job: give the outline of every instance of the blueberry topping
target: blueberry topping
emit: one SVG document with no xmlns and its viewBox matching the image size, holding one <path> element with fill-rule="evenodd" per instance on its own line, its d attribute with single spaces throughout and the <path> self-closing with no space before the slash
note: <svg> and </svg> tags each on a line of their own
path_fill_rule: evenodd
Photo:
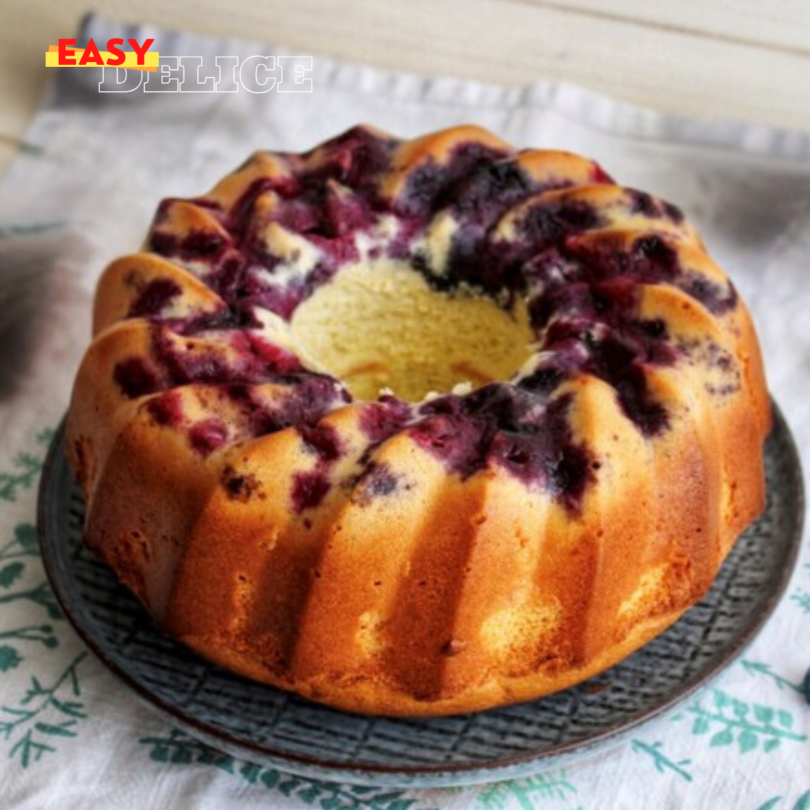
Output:
<svg viewBox="0 0 810 810">
<path fill-rule="evenodd" d="M 378 462 L 368 462 L 361 473 L 349 483 L 352 490 L 352 500 L 355 504 L 366 506 L 379 498 L 383 498 L 394 494 L 399 490 L 402 482 L 399 476 L 395 475 L 387 464 Z"/>
<path fill-rule="evenodd" d="M 178 393 L 174 391 L 169 391 L 148 401 L 147 409 L 157 423 L 164 426 L 173 427 L 177 427 L 183 422 L 183 412 L 180 397 Z"/>
<path fill-rule="evenodd" d="M 228 436 L 228 430 L 226 425 L 218 418 L 211 418 L 202 421 L 194 425 L 189 432 L 189 438 L 192 447 L 204 456 L 206 456 L 223 445 Z"/>
<path fill-rule="evenodd" d="M 312 471 L 302 472 L 295 475 L 291 497 L 294 510 L 299 513 L 318 506 L 330 490 L 329 480 L 326 474 L 319 469 Z"/>
<path fill-rule="evenodd" d="M 326 424 L 311 426 L 305 424 L 296 426 L 303 440 L 305 450 L 315 455 L 317 459 L 314 469 L 298 473 L 294 477 L 291 498 L 296 513 L 317 507 L 331 488 L 329 474 L 334 462 L 340 458 L 343 452 L 338 435 L 334 428 Z"/>
<path fill-rule="evenodd" d="M 528 484 L 537 483 L 557 498 L 572 512 L 578 511 L 588 482 L 592 480 L 591 459 L 586 449 L 574 440 L 568 417 L 573 398 L 563 395 L 543 405 L 532 393 L 505 384 L 491 384 L 463 398 L 444 397 L 426 404 L 419 410 L 425 417 L 410 429 L 417 443 L 441 459 L 462 478 L 466 478 L 494 462 Z"/>
<path fill-rule="evenodd" d="M 145 285 L 131 305 L 129 313 L 129 317 L 140 317 L 158 315 L 181 293 L 181 289 L 174 280 L 163 278 L 157 278 Z"/>
<path fill-rule="evenodd" d="M 438 211 L 454 203 L 458 199 L 457 190 L 459 184 L 478 168 L 483 167 L 504 156 L 503 151 L 494 149 L 475 142 L 470 142 L 456 146 L 448 160 L 441 164 L 432 159 L 428 160 L 409 175 L 404 193 L 401 199 L 397 201 L 396 210 L 402 214 L 426 218 L 433 215 Z"/>
<path fill-rule="evenodd" d="M 467 140 L 438 155 L 420 154 L 391 192 L 388 182 L 401 167 L 401 142 L 358 126 L 302 155 L 277 155 L 284 172 L 252 181 L 228 211 L 206 198 L 189 201 L 205 211 L 211 226 L 177 234 L 170 228 L 175 200 L 165 200 L 156 214 L 149 249 L 187 266 L 224 301 L 218 309 L 176 320 L 166 312 L 182 290 L 173 280 L 156 278 L 139 290 L 128 315 L 150 319 L 151 358 L 127 358 L 116 365 L 113 378 L 126 398 L 156 394 L 148 408 L 159 423 L 182 426 L 194 451 L 206 456 L 228 442 L 232 425 L 214 417 L 189 424 L 168 392 L 179 385 L 216 385 L 238 414 L 240 429 L 255 437 L 295 427 L 313 464 L 294 478 L 290 496 L 297 513 L 317 507 L 331 491 L 334 465 L 346 452 L 336 431 L 321 420 L 350 395 L 337 379 L 307 371 L 295 354 L 266 340 L 260 333 L 262 308 L 290 321 L 303 302 L 362 256 L 406 262 L 438 292 L 454 295 L 469 288 L 508 308 L 520 298 L 526 301 L 530 326 L 540 354 L 534 369 L 508 383 L 491 383 L 463 396 L 447 395 L 413 407 L 391 396 L 363 405 L 357 418 L 367 444 L 350 487 L 353 498 L 392 497 L 405 484 L 385 465 L 374 461 L 375 449 L 401 430 L 463 479 L 494 465 L 530 486 L 541 488 L 575 514 L 599 465 L 570 426 L 575 399 L 564 385 L 584 373 L 600 378 L 614 388 L 617 405 L 644 437 L 656 437 L 669 428 L 672 416 L 648 384 L 651 369 L 673 365 L 693 349 L 675 344 L 663 319 L 641 317 L 639 307 L 643 285 L 672 285 L 719 316 L 737 306 L 737 294 L 730 282 L 719 283 L 688 266 L 671 226 L 639 235 L 611 232 L 597 202 L 577 198 L 577 192 L 545 193 L 571 184 L 563 177 L 539 182 L 520 166 L 518 153 Z M 678 225 L 684 220 L 680 209 L 645 192 L 626 188 L 614 204 L 628 214 Z M 734 373 L 717 358 L 715 392 L 732 391 Z M 223 481 L 226 491 L 236 498 L 244 496 L 244 477 L 235 475 Z M 253 390 L 263 382 L 289 389 L 270 399 Z M 594 163 L 589 183 L 613 183 L 610 177 Z M 267 236 L 270 224 L 283 232 L 283 249 Z M 376 226 L 395 220 L 396 225 L 382 241 Z M 436 223 L 450 226 L 438 241 L 430 229 Z M 221 333 L 218 341 L 206 340 L 211 332 Z"/>
<path fill-rule="evenodd" d="M 145 360 L 139 357 L 133 357 L 117 364 L 114 369 L 113 379 L 127 398 L 136 398 L 156 392 L 159 388 L 160 384 L 156 375 Z"/>
</svg>

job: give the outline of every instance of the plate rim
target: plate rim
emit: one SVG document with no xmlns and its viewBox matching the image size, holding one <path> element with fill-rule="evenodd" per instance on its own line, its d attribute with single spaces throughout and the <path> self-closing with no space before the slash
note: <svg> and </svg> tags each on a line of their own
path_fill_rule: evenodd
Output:
<svg viewBox="0 0 810 810">
<path fill-rule="evenodd" d="M 66 414 L 55 431 L 42 467 L 37 500 L 37 527 L 41 559 L 50 585 L 67 621 L 94 656 L 135 694 L 140 703 L 166 720 L 211 746 L 251 761 L 265 762 L 275 769 L 309 778 L 326 779 L 370 786 L 443 787 L 477 784 L 528 775 L 552 766 L 577 754 L 586 755 L 623 739 L 638 728 L 654 723 L 712 681 L 738 658 L 759 634 L 782 600 L 796 567 L 801 550 L 806 506 L 801 460 L 792 432 L 778 404 L 771 397 L 772 421 L 770 436 L 778 432 L 788 455 L 792 488 L 795 492 L 793 533 L 787 541 L 785 563 L 773 578 L 769 594 L 743 633 L 720 655 L 713 656 L 700 673 L 685 682 L 642 714 L 619 725 L 604 729 L 584 740 L 563 743 L 543 752 L 527 751 L 475 762 L 395 765 L 371 762 L 347 763 L 277 748 L 241 738 L 166 701 L 142 684 L 109 656 L 103 644 L 98 642 L 70 608 L 70 597 L 62 587 L 50 549 L 55 541 L 49 530 L 50 496 L 60 465 L 66 465 Z M 208 666 L 216 666 L 200 658 Z"/>
</svg>

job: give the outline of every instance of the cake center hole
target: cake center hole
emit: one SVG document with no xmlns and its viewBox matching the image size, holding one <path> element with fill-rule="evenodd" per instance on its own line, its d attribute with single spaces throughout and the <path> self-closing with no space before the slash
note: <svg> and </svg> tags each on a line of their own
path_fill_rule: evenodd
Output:
<svg viewBox="0 0 810 810">
<path fill-rule="evenodd" d="M 429 393 L 449 393 L 460 383 L 469 383 L 473 388 L 512 377 L 530 356 L 533 337 L 525 304 L 522 299 L 512 312 L 505 311 L 488 297 L 443 293 L 433 290 L 421 275 L 404 266 L 375 264 L 351 266 L 340 271 L 332 282 L 321 287 L 295 311 L 291 325 L 293 340 L 303 353 L 344 382 L 355 398 L 374 401 L 385 388 L 407 401 L 419 402 Z"/>
</svg>

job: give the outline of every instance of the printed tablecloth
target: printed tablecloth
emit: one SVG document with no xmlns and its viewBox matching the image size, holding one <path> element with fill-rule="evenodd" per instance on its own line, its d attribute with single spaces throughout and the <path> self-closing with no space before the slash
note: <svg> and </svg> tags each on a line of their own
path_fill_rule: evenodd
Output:
<svg viewBox="0 0 810 810">
<path fill-rule="evenodd" d="M 59 613 L 39 560 L 35 523 L 36 486 L 48 442 L 68 403 L 73 374 L 89 336 L 91 294 L 99 273 L 113 256 L 137 249 L 159 198 L 200 193 L 257 147 L 299 151 L 360 121 L 407 136 L 463 122 L 476 122 L 523 146 L 561 147 L 593 156 L 624 183 L 657 192 L 681 205 L 699 226 L 713 255 L 726 267 L 753 310 L 762 340 L 771 389 L 784 410 L 804 453 L 810 440 L 810 136 L 748 125 L 691 120 L 638 109 L 569 86 L 540 82 L 528 87 L 498 87 L 446 78 L 422 78 L 314 58 L 313 93 L 99 94 L 97 69 L 61 70 L 0 188 L 0 489 L 0 807 L 17 810 L 96 808 L 373 808 L 377 810 L 579 808 L 732 808 L 736 810 L 807 810 L 810 806 L 810 710 L 801 696 L 801 680 L 810 663 L 810 559 L 807 548 L 784 602 L 755 643 L 713 686 L 653 727 L 640 729 L 631 740 L 593 758 L 526 779 L 470 789 L 422 791 L 375 790 L 309 781 L 221 755 L 154 718 L 88 653 Z M 162 54 L 282 54 L 284 50 L 254 43 L 218 41 L 89 18 L 82 33 L 104 42 L 111 36 L 154 36 Z"/>
</svg>

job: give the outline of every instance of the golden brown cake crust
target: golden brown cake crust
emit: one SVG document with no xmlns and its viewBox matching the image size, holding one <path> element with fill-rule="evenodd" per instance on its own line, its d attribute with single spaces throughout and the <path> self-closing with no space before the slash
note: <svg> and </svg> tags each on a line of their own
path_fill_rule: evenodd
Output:
<svg viewBox="0 0 810 810">
<path fill-rule="evenodd" d="M 87 498 L 86 537 L 166 632 L 223 667 L 344 710 L 393 715 L 440 715 L 478 710 L 546 695 L 586 679 L 619 661 L 671 624 L 706 592 L 734 541 L 764 508 L 763 443 L 770 426 L 770 410 L 758 342 L 746 307 L 678 209 L 648 194 L 619 187 L 593 161 L 561 151 L 519 151 L 478 127 L 462 126 L 407 142 L 361 127 L 301 155 L 258 153 L 202 198 L 162 202 L 143 251 L 112 262 L 99 281 L 93 319 L 94 336 L 76 378 L 68 422 L 69 457 Z M 485 355 L 456 366 L 478 387 L 410 403 L 388 393 L 365 399 L 355 392 L 397 377 L 382 353 L 358 358 L 350 386 L 303 352 L 305 306 L 322 320 L 349 295 L 390 293 L 396 273 L 418 274 L 408 290 L 420 307 L 456 301 L 484 297 L 515 319 L 521 306 L 532 334 L 526 362 L 503 381 Z M 460 316 L 457 339 L 481 346 L 483 329 L 464 331 Z"/>
</svg>

